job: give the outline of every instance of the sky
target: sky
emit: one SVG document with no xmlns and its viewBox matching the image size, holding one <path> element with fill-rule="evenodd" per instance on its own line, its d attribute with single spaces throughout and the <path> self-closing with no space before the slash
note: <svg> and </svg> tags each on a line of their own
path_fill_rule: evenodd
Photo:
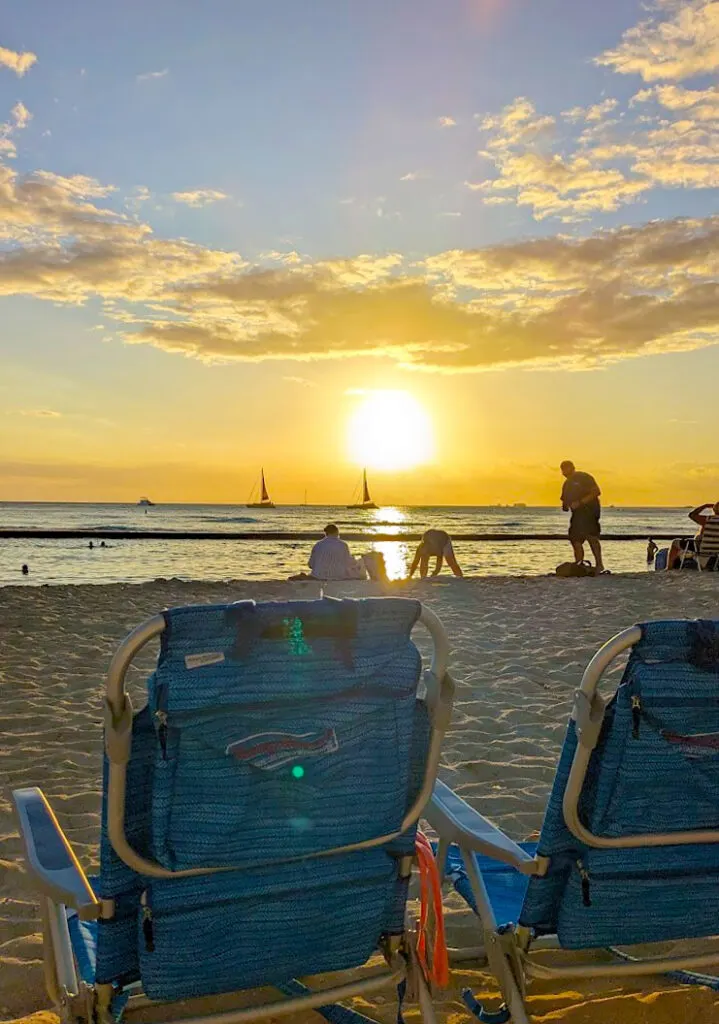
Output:
<svg viewBox="0 0 719 1024">
<path fill-rule="evenodd" d="M 346 503 L 365 464 L 380 502 L 429 504 L 556 503 L 565 457 L 596 475 L 608 504 L 696 504 L 719 498 L 719 451 L 713 426 L 719 383 L 719 0 L 603 0 L 224 0 L 125 0 L 124 4 L 6 0 L 0 18 L 0 500 L 100 501 L 245 502 L 262 465 L 277 502 Z"/>
</svg>

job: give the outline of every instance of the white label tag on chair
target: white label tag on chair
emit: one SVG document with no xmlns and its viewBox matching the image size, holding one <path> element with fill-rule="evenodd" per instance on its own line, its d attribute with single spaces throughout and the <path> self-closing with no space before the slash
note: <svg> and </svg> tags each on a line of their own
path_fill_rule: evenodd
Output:
<svg viewBox="0 0 719 1024">
<path fill-rule="evenodd" d="M 193 655 L 189 655 L 185 657 L 185 665 L 187 669 L 194 669 L 218 663 L 224 662 L 225 656 L 223 652 L 210 652 Z"/>
</svg>

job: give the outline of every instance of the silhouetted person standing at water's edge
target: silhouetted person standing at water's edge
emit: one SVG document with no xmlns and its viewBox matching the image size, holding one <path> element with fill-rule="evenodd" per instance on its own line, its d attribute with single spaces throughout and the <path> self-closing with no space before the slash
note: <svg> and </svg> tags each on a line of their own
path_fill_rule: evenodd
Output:
<svg viewBox="0 0 719 1024">
<path fill-rule="evenodd" d="M 600 539 L 601 529 L 600 520 L 601 512 L 600 499 L 601 491 L 595 480 L 590 474 L 578 471 L 570 460 L 565 460 L 560 464 L 560 469 L 565 478 L 561 496 L 562 510 L 571 512 L 568 535 L 574 554 L 575 562 L 579 563 L 584 560 L 584 542 L 588 543 L 595 558 L 597 573 L 604 572 Z"/>
</svg>

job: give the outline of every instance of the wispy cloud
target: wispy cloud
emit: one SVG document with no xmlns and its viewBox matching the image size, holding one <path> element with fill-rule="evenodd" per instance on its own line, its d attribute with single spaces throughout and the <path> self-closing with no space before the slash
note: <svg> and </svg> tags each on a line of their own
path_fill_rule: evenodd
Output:
<svg viewBox="0 0 719 1024">
<path fill-rule="evenodd" d="M 283 376 L 282 380 L 308 388 L 313 388 L 317 387 L 317 383 L 304 377 L 296 376 Z"/>
<path fill-rule="evenodd" d="M 62 413 L 54 410 L 46 409 L 23 409 L 19 411 L 19 416 L 44 419 L 54 419 L 62 417 Z"/>
<path fill-rule="evenodd" d="M 696 121 L 705 122 L 719 121 L 719 86 L 713 86 L 706 89 L 694 90 L 675 85 L 664 85 L 641 90 L 630 101 L 632 106 L 652 100 L 668 110 L 686 112 L 686 116 Z"/>
<path fill-rule="evenodd" d="M 219 201 L 229 198 L 226 193 L 212 189 L 198 189 L 189 191 L 177 192 L 172 193 L 172 197 L 175 201 L 192 207 L 197 208 Z"/>
<path fill-rule="evenodd" d="M 25 128 L 33 116 L 21 101 L 18 101 L 12 109 L 11 113 L 16 129 L 20 130 Z"/>
<path fill-rule="evenodd" d="M 457 121 L 453 117 L 449 116 L 440 116 L 437 122 L 439 126 L 445 128 L 449 127 L 453 127 L 457 125 Z"/>
<path fill-rule="evenodd" d="M 652 186 L 645 176 L 626 173 L 621 167 L 605 167 L 584 145 L 575 143 L 576 152 L 566 153 L 567 145 L 559 132 L 556 118 L 550 115 L 540 115 L 526 97 L 519 97 L 497 114 L 483 117 L 479 128 L 487 135 L 483 155 L 494 161 L 498 177 L 467 183 L 472 191 L 484 193 L 488 205 L 500 205 L 508 198 L 520 206 L 528 206 L 538 221 L 553 216 L 565 221 L 578 220 L 596 212 L 613 212 L 624 204 L 635 201 Z M 576 108 L 568 113 L 573 120 L 579 117 L 597 122 L 599 118 L 613 108 L 613 104 L 604 103 L 592 108 Z"/>
<path fill-rule="evenodd" d="M 35 53 L 29 51 L 19 52 L 0 46 L 0 66 L 3 66 L 13 71 L 21 78 L 37 61 L 37 57 Z"/>
<path fill-rule="evenodd" d="M 135 77 L 137 82 L 142 82 L 166 77 L 169 73 L 169 67 L 159 71 L 151 71 L 139 74 Z"/>
<path fill-rule="evenodd" d="M 29 187 L 33 187 L 32 182 L 39 183 L 59 192 L 72 199 L 92 199 L 105 198 L 116 190 L 116 186 L 102 184 L 94 178 L 84 175 L 62 176 L 49 171 L 39 170 L 33 174 Z"/>
<path fill-rule="evenodd" d="M 410 182 L 415 181 L 422 177 L 422 173 L 418 171 L 411 171 L 401 176 L 399 180 L 403 182 Z"/>
<path fill-rule="evenodd" d="M 656 5 L 659 15 L 644 21 L 626 31 L 619 45 L 614 49 L 607 50 L 595 59 L 598 64 L 611 67 L 623 74 L 638 74 L 647 82 L 666 80 L 677 81 L 703 74 L 710 74 L 719 70 L 719 2 L 715 0 L 665 0 Z M 671 16 L 663 19 L 660 14 L 668 10 Z"/>
<path fill-rule="evenodd" d="M 562 115 L 565 119 L 575 122 L 583 121 L 589 123 L 596 123 L 601 121 L 604 117 L 618 106 L 618 100 L 612 98 L 608 98 L 598 103 L 585 107 L 577 106 L 566 111 Z"/>
<path fill-rule="evenodd" d="M 4 155 L 7 158 L 15 158 L 17 154 L 17 147 L 11 136 L 17 131 L 24 129 L 32 118 L 32 115 L 22 102 L 18 101 L 11 111 L 11 121 L 0 123 L 0 156 Z"/>
</svg>

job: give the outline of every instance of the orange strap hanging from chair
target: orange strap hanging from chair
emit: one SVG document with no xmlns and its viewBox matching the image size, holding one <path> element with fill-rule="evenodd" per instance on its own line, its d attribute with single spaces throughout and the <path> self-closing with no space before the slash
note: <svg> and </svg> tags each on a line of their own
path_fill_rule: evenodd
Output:
<svg viewBox="0 0 719 1024">
<path fill-rule="evenodd" d="M 416 837 L 416 851 L 420 883 L 420 917 L 417 944 L 417 957 L 428 982 L 442 988 L 449 984 L 449 964 L 444 925 L 440 876 L 429 840 L 422 832 L 418 831 Z M 430 965 L 428 961 L 428 942 L 430 926 L 430 905 L 432 909 L 432 921 L 434 933 L 431 938 Z"/>
</svg>

